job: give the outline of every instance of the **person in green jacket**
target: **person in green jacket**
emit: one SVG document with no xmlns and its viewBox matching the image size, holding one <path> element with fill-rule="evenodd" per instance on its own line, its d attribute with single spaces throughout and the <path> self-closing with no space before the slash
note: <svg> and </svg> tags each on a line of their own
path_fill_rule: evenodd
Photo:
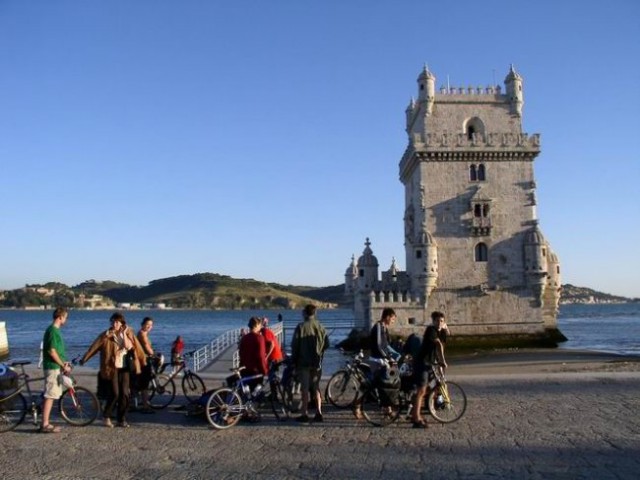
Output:
<svg viewBox="0 0 640 480">
<path fill-rule="evenodd" d="M 50 415 L 54 401 L 60 398 L 63 392 L 59 377 L 60 373 L 68 374 L 71 370 L 71 365 L 66 359 L 66 351 L 64 342 L 59 329 L 67 322 L 68 313 L 65 308 L 59 307 L 54 310 L 53 315 L 53 321 L 45 332 L 43 339 L 43 367 L 45 378 L 45 384 L 42 414 L 42 423 L 40 431 L 44 433 L 56 433 L 60 432 L 60 428 L 50 424 Z"/>
<path fill-rule="evenodd" d="M 322 359 L 325 351 L 329 346 L 329 340 L 325 329 L 316 318 L 316 306 L 309 304 L 302 310 L 304 321 L 298 324 L 294 332 L 291 345 L 292 353 L 292 361 L 301 384 L 302 404 L 302 415 L 295 420 L 302 422 L 309 422 L 308 409 L 310 394 L 315 395 L 316 405 L 316 413 L 313 421 L 319 422 L 323 421 L 321 405 L 321 395 L 319 385 L 322 373 Z"/>
</svg>

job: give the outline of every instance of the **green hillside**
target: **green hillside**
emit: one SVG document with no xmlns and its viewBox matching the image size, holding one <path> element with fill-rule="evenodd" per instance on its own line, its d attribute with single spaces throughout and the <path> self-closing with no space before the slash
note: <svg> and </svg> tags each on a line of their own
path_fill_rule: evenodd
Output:
<svg viewBox="0 0 640 480">
<path fill-rule="evenodd" d="M 305 295 L 305 287 L 285 287 L 277 284 L 263 282 L 252 279 L 236 279 L 228 276 L 211 273 L 199 273 L 192 275 L 183 275 L 151 281 L 147 286 L 138 287 L 112 282 L 86 282 L 73 288 L 86 294 L 98 294 L 109 298 L 118 303 L 134 303 L 155 304 L 162 303 L 174 308 L 217 309 L 289 309 L 300 308 L 309 302 L 322 307 L 334 307 L 333 302 Z"/>
<path fill-rule="evenodd" d="M 171 308 L 200 309 L 297 309 L 308 303 L 312 303 L 322 308 L 349 307 L 348 299 L 344 298 L 344 284 L 325 287 L 297 286 L 263 282 L 252 279 L 238 279 L 214 273 L 197 273 L 154 280 L 145 286 L 134 286 L 119 282 L 89 280 L 73 287 L 56 282 L 39 285 L 27 285 L 23 288 L 0 292 L 0 307 L 13 308 L 64 306 L 75 307 L 111 308 L 123 303 L 150 305 L 163 304 Z M 561 303 L 619 303 L 638 300 L 608 294 L 581 287 L 565 284 L 562 293 Z"/>
</svg>

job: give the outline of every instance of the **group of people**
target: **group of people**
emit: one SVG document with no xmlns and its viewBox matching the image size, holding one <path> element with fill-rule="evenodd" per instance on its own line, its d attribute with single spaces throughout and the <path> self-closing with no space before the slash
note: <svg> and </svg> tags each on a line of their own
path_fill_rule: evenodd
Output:
<svg viewBox="0 0 640 480">
<path fill-rule="evenodd" d="M 125 428 L 130 427 L 125 417 L 129 409 L 132 387 L 142 393 L 142 412 L 151 412 L 147 390 L 154 366 L 155 353 L 149 335 L 153 327 L 153 318 L 145 317 L 137 334 L 127 324 L 123 314 L 117 312 L 110 316 L 111 326 L 97 337 L 80 360 L 81 365 L 100 352 L 100 366 L 98 378 L 98 396 L 104 398 L 103 421 L 106 427 L 113 428 L 111 416 L 115 407 L 117 426 Z M 316 317 L 316 306 L 309 304 L 302 311 L 303 321 L 296 326 L 291 341 L 291 359 L 301 385 L 301 415 L 295 419 L 300 422 L 310 422 L 309 407 L 313 398 L 316 412 L 312 421 L 323 422 L 320 386 L 323 356 L 330 344 L 326 330 Z M 413 428 L 426 428 L 427 424 L 421 417 L 421 409 L 429 381 L 433 379 L 433 365 L 447 366 L 444 354 L 444 348 L 449 332 L 443 312 L 435 311 L 431 314 L 432 323 L 425 330 L 422 340 L 415 334 L 408 337 L 403 353 L 411 355 L 413 363 L 413 380 L 417 388 L 411 413 Z M 71 371 L 60 329 L 67 321 L 68 311 L 58 307 L 53 313 L 53 322 L 45 332 L 43 340 L 43 367 L 45 374 L 45 385 L 41 432 L 56 433 L 61 429 L 49 422 L 53 402 L 63 394 L 58 375 Z M 243 376 L 267 375 L 270 363 L 282 361 L 283 357 L 282 348 L 265 317 L 251 317 L 248 324 L 249 331 L 242 335 L 239 342 L 239 353 Z M 370 330 L 371 361 L 380 364 L 397 361 L 401 354 L 391 346 L 389 331 L 396 319 L 395 311 L 388 307 L 383 309 L 380 320 Z M 180 362 L 184 343 L 179 335 L 172 345 L 172 363 Z M 360 414 L 356 406 L 356 417 Z"/>
<path fill-rule="evenodd" d="M 421 416 L 421 411 L 428 384 L 434 377 L 433 366 L 438 365 L 447 368 L 444 350 L 449 332 L 444 313 L 435 310 L 431 315 L 431 324 L 425 329 L 422 340 L 415 334 L 410 335 L 404 346 L 403 353 L 411 357 L 412 361 L 413 382 L 417 390 L 412 403 L 411 420 L 414 428 L 427 428 L 427 424 Z M 378 361 L 396 362 L 402 355 L 391 346 L 389 334 L 389 327 L 396 321 L 396 313 L 392 308 L 388 307 L 383 309 L 380 320 L 372 327 L 369 338 L 371 349 L 371 358 L 374 364 Z M 356 405 L 355 416 L 361 416 L 360 412 Z"/>
<path fill-rule="evenodd" d="M 129 410 L 132 389 L 141 393 L 143 405 L 140 411 L 144 413 L 153 413 L 148 397 L 148 388 L 152 373 L 152 369 L 157 367 L 157 359 L 149 335 L 153 327 L 153 318 L 145 317 L 137 334 L 127 325 L 124 314 L 117 312 L 110 316 L 110 327 L 98 335 L 81 359 L 80 364 L 84 364 L 96 354 L 100 353 L 100 366 L 98 376 L 98 396 L 104 399 L 103 418 L 104 425 L 109 428 L 114 428 L 111 417 L 115 407 L 117 426 L 126 428 L 130 426 L 126 419 L 126 415 Z M 41 432 L 46 433 L 59 433 L 60 428 L 49 423 L 53 402 L 63 394 L 59 379 L 59 373 L 68 373 L 72 367 L 67 360 L 65 344 L 59 329 L 67 322 L 68 312 L 65 308 L 56 308 L 53 313 L 53 322 L 46 330 L 43 339 L 43 366 L 45 377 L 45 384 Z M 179 335 L 172 345 L 172 362 L 180 358 L 185 345 Z"/>
<path fill-rule="evenodd" d="M 329 346 L 329 339 L 325 329 L 316 318 L 316 306 L 309 304 L 303 310 L 303 321 L 298 324 L 292 336 L 291 345 L 291 360 L 296 371 L 301 385 L 301 415 L 296 419 L 301 422 L 309 422 L 310 418 L 308 413 L 311 396 L 315 401 L 316 412 L 313 418 L 314 422 L 322 422 L 323 418 L 321 402 L 320 383 L 322 372 L 322 361 L 324 353 Z M 241 371 L 243 376 L 267 375 L 270 362 L 282 361 L 283 356 L 280 344 L 274 334 L 268 327 L 268 318 L 251 317 L 248 325 L 249 331 L 240 337 L 239 347 L 240 365 L 245 368 Z"/>
</svg>

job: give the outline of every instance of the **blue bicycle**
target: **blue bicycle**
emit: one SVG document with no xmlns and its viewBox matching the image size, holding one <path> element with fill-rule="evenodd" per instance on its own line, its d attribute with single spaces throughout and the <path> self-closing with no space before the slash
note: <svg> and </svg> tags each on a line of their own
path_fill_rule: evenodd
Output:
<svg viewBox="0 0 640 480">
<path fill-rule="evenodd" d="M 241 373 L 244 367 L 237 368 L 232 370 L 233 374 L 226 379 L 227 386 L 213 391 L 208 398 L 205 409 L 205 415 L 210 425 L 217 429 L 226 429 L 236 425 L 241 418 L 254 422 L 260 421 L 261 417 L 260 409 L 269 402 L 271 409 L 278 420 L 286 420 L 290 414 L 290 410 L 286 403 L 282 387 L 282 379 L 279 373 L 280 362 L 274 363 L 270 367 L 266 383 L 264 383 L 265 376 L 260 374 L 243 377 Z"/>
</svg>

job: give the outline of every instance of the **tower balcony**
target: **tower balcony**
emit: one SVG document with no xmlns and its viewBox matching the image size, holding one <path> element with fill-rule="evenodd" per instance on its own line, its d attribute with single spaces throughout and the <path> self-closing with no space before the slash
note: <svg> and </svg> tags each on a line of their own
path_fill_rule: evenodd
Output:
<svg viewBox="0 0 640 480">
<path fill-rule="evenodd" d="M 471 234 L 474 236 L 487 236 L 491 234 L 492 227 L 490 218 L 480 217 L 473 217 L 471 225 Z"/>
</svg>

